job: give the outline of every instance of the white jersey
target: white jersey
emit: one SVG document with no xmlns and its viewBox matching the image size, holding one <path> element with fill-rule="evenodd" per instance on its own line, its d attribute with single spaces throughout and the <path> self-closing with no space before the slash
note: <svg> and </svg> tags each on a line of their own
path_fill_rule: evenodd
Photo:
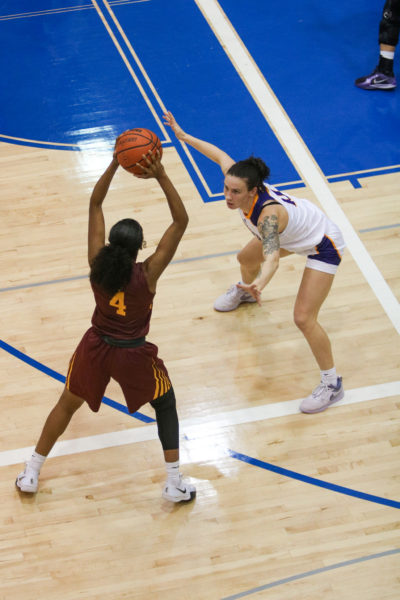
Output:
<svg viewBox="0 0 400 600">
<path fill-rule="evenodd" d="M 246 216 L 240 208 L 239 212 L 243 221 L 248 228 L 257 238 L 262 240 L 257 227 L 258 218 L 264 206 L 272 200 L 285 208 L 288 214 L 288 222 L 286 227 L 279 235 L 280 247 L 288 251 L 302 255 L 309 255 L 315 252 L 315 248 L 323 239 L 325 235 L 332 235 L 336 230 L 340 234 L 339 228 L 325 215 L 321 209 L 307 199 L 286 195 L 268 184 L 264 184 L 267 191 L 258 194 L 250 211 Z"/>
</svg>

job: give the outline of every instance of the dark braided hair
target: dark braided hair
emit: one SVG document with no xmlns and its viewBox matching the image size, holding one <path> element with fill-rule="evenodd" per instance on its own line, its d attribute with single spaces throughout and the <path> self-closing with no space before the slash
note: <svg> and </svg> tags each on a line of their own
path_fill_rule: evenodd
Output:
<svg viewBox="0 0 400 600">
<path fill-rule="evenodd" d="M 242 179 L 246 180 L 247 189 L 250 190 L 256 187 L 260 191 L 265 191 L 264 180 L 268 178 L 270 174 L 270 169 L 261 158 L 257 158 L 252 156 L 244 160 L 237 162 L 230 167 L 226 174 L 238 177 Z"/>
<path fill-rule="evenodd" d="M 109 239 L 109 243 L 100 250 L 91 264 L 90 281 L 98 285 L 108 293 L 112 295 L 125 288 L 131 278 L 132 262 L 136 260 L 139 250 L 142 246 L 143 240 L 143 231 L 141 226 L 135 219 L 123 219 L 115 224 L 110 230 Z"/>
</svg>

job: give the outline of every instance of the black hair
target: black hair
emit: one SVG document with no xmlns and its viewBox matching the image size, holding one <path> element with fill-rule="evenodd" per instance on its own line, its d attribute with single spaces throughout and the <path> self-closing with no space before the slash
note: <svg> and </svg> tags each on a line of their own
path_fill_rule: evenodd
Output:
<svg viewBox="0 0 400 600">
<path fill-rule="evenodd" d="M 259 191 L 263 191 L 265 188 L 263 181 L 268 178 L 270 174 L 270 169 L 261 158 L 257 158 L 252 155 L 248 158 L 235 163 L 229 168 L 226 174 L 238 177 L 242 179 L 246 180 L 247 189 L 250 190 L 256 187 Z"/>
<path fill-rule="evenodd" d="M 136 220 L 127 218 L 120 221 L 113 225 L 109 234 L 109 244 L 105 245 L 97 254 L 91 265 L 90 276 L 90 281 L 98 285 L 108 293 L 112 295 L 125 288 L 131 278 L 132 264 L 136 259 L 143 242 L 143 231 L 141 226 Z"/>
</svg>

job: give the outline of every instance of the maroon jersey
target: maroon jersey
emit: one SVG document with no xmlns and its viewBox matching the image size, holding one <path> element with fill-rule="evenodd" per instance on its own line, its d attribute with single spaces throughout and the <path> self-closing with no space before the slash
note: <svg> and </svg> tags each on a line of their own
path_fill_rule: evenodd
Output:
<svg viewBox="0 0 400 600">
<path fill-rule="evenodd" d="M 131 278 L 125 289 L 112 296 L 95 284 L 91 283 L 96 303 L 96 307 L 92 317 L 92 325 L 97 333 L 121 339 L 133 339 L 147 336 L 149 329 L 153 300 L 155 294 L 149 291 L 143 268 L 143 263 L 133 263 L 132 268 Z"/>
<path fill-rule="evenodd" d="M 120 384 L 130 413 L 136 412 L 142 405 L 165 395 L 172 386 L 164 363 L 158 356 L 158 347 L 144 339 L 149 330 L 154 294 L 149 291 L 143 268 L 143 263 L 133 263 L 130 281 L 126 288 L 113 296 L 103 291 L 99 286 L 92 284 L 96 305 L 92 320 L 92 326 L 84 335 L 71 359 L 66 380 L 66 387 L 74 394 L 86 400 L 93 411 L 98 411 L 107 386 L 111 377 Z M 125 340 L 135 340 L 142 338 L 138 346 L 117 346 L 108 342 L 104 336 Z"/>
</svg>

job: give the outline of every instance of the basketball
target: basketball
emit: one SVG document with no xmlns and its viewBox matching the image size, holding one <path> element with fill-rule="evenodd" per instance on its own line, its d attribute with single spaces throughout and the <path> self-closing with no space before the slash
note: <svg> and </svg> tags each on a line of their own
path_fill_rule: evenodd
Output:
<svg viewBox="0 0 400 600">
<path fill-rule="evenodd" d="M 151 152 L 150 157 L 155 155 L 157 149 L 162 157 L 162 145 L 157 135 L 153 132 L 144 128 L 134 128 L 122 134 L 117 141 L 115 149 L 119 164 L 127 171 L 136 175 L 141 175 L 143 171 L 137 163 L 148 166 L 142 155 Z"/>
</svg>

